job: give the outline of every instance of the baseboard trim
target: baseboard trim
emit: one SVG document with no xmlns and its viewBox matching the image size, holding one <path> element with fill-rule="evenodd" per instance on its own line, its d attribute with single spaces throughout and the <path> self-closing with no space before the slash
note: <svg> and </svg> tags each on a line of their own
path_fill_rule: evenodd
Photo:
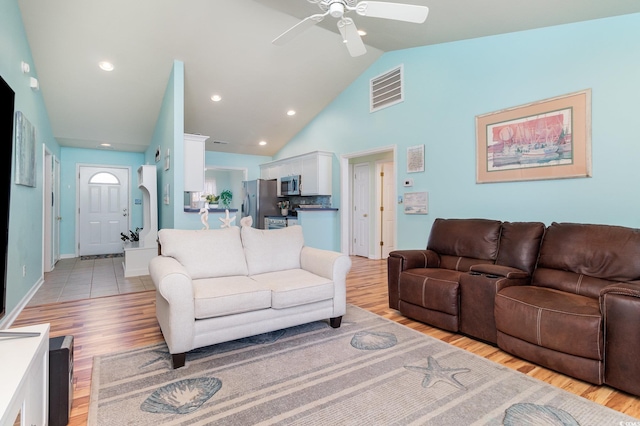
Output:
<svg viewBox="0 0 640 426">
<path fill-rule="evenodd" d="M 0 329 L 6 329 L 10 328 L 19 315 L 36 293 L 39 289 L 44 283 L 44 277 L 40 277 L 36 283 L 13 310 L 0 321 Z"/>
</svg>

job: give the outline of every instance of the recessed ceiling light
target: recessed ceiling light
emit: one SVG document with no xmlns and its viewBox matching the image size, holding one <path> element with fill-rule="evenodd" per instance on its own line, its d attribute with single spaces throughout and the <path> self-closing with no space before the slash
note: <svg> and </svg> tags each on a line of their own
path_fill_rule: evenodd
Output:
<svg viewBox="0 0 640 426">
<path fill-rule="evenodd" d="M 211 96 L 211 100 L 214 102 L 218 102 L 222 99 L 220 95 L 219 95 L 216 94 Z"/>
<path fill-rule="evenodd" d="M 106 147 L 110 147 L 112 145 L 109 143 L 101 143 L 100 146 Z"/>
<path fill-rule="evenodd" d="M 287 113 L 288 116 L 294 116 L 296 113 L 296 111 L 294 110 L 288 110 Z"/>
<path fill-rule="evenodd" d="M 107 61 L 101 61 L 100 63 L 99 61 L 99 66 L 102 70 L 107 71 L 113 71 L 114 69 L 114 65 L 111 63 Z"/>
<path fill-rule="evenodd" d="M 267 142 L 263 140 L 264 141 L 260 141 L 259 144 L 259 145 L 263 146 L 267 144 Z"/>
<path fill-rule="evenodd" d="M 367 32 L 363 30 L 359 29 L 358 32 L 359 35 L 362 36 L 366 36 L 367 34 Z"/>
</svg>

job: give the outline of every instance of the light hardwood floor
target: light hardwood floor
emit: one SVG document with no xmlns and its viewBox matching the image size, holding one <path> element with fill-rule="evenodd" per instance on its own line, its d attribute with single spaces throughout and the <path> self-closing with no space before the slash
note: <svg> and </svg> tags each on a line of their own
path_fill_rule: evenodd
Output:
<svg viewBox="0 0 640 426">
<path fill-rule="evenodd" d="M 74 335 L 75 364 L 74 393 L 70 425 L 86 425 L 88 411 L 92 362 L 93 356 L 146 346 L 163 340 L 155 316 L 155 291 L 144 292 L 27 307 L 16 320 L 14 327 L 47 322 L 51 323 L 51 336 Z M 387 298 L 386 263 L 352 256 L 353 266 L 347 280 L 347 302 L 360 307 L 493 361 L 601 404 L 640 419 L 640 399 L 605 386 L 594 386 L 551 371 L 511 356 L 494 347 L 463 336 L 437 329 L 404 317 L 399 312 L 388 307 Z"/>
</svg>

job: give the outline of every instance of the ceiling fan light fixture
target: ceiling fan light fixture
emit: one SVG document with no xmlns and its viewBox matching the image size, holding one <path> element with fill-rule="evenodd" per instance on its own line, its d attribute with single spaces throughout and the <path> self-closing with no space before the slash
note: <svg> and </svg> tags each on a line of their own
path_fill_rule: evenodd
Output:
<svg viewBox="0 0 640 426">
<path fill-rule="evenodd" d="M 337 18 L 342 18 L 345 9 L 343 4 L 339 2 L 335 2 L 330 4 L 329 9 L 329 13 L 332 17 Z"/>
</svg>

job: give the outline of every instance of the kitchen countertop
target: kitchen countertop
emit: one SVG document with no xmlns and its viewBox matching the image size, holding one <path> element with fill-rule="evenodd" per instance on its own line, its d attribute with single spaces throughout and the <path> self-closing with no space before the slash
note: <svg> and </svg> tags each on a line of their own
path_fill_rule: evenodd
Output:
<svg viewBox="0 0 640 426">
<path fill-rule="evenodd" d="M 196 208 L 184 207 L 184 212 L 187 213 L 199 213 L 200 209 Z M 209 213 L 225 213 L 226 209 L 214 208 L 210 208 L 208 209 Z M 234 213 L 238 212 L 238 209 L 228 209 L 230 213 Z"/>
<path fill-rule="evenodd" d="M 296 208 L 295 211 L 298 212 L 311 211 L 315 212 L 320 211 L 338 211 L 338 208 L 331 208 L 323 207 L 319 207 L 317 208 Z"/>
</svg>

